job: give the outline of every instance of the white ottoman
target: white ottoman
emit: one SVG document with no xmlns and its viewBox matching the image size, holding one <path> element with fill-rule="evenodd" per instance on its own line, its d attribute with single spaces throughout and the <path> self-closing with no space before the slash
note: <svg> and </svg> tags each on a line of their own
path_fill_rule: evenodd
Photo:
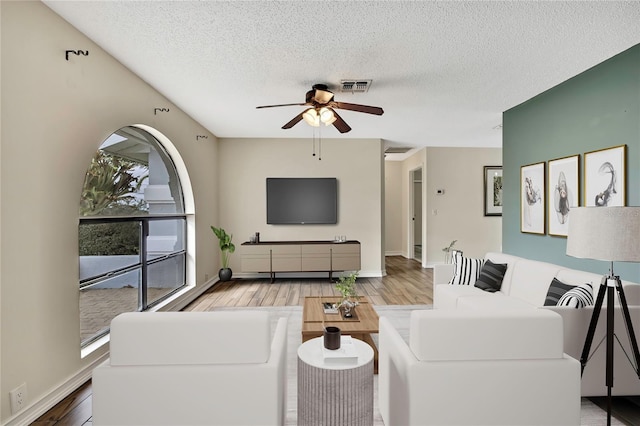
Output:
<svg viewBox="0 0 640 426">
<path fill-rule="evenodd" d="M 328 426 L 332 425 L 369 426 L 373 425 L 373 359 L 374 355 L 373 350 L 368 344 L 357 339 L 351 339 L 358 358 L 345 360 L 335 359 L 328 361 L 323 357 L 323 337 L 318 337 L 303 343 L 298 349 L 298 426 Z"/>
</svg>

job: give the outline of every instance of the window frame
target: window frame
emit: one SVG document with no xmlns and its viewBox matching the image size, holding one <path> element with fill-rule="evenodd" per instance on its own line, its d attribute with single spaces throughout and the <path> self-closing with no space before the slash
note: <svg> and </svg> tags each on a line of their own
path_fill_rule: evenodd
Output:
<svg viewBox="0 0 640 426">
<path fill-rule="evenodd" d="M 185 266 L 182 272 L 182 284 L 158 299 L 148 304 L 148 267 L 168 259 L 187 255 L 186 242 L 187 214 L 163 214 L 159 215 L 108 216 L 87 216 L 79 218 L 79 226 L 85 224 L 120 223 L 137 222 L 141 224 L 139 233 L 140 241 L 140 255 L 137 263 L 105 272 L 79 281 L 79 291 L 83 290 L 109 279 L 139 269 L 141 274 L 138 296 L 138 311 L 145 311 L 150 309 L 169 298 L 174 294 L 187 286 L 187 271 Z M 149 234 L 149 223 L 163 220 L 181 220 L 183 228 L 182 234 L 184 239 L 182 249 L 151 259 L 147 258 L 146 241 Z M 81 342 L 81 349 L 85 348 L 108 334 L 110 330 L 108 327 Z"/>
</svg>

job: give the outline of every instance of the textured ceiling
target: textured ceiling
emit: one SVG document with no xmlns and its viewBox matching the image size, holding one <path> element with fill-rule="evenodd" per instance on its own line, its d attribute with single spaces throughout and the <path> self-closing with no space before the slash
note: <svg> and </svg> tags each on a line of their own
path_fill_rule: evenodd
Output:
<svg viewBox="0 0 640 426">
<path fill-rule="evenodd" d="M 456 146 L 501 147 L 501 113 L 640 42 L 640 3 L 635 1 L 466 2 L 278 1 L 60 1 L 44 0 L 45 4 L 219 137 L 313 137 L 312 128 L 302 122 L 287 131 L 280 128 L 303 109 L 297 106 L 256 110 L 257 105 L 304 102 L 305 93 L 315 83 L 327 83 L 339 101 L 379 106 L 385 109 L 383 117 L 341 110 L 341 116 L 354 130 L 342 136 L 334 127 L 322 127 L 322 138 L 381 138 L 390 146 Z M 341 79 L 373 79 L 369 92 L 358 94 L 336 92 Z"/>
</svg>

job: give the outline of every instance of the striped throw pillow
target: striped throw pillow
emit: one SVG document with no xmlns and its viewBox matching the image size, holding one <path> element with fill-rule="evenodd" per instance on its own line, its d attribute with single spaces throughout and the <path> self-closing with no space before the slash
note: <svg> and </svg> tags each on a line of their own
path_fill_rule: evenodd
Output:
<svg viewBox="0 0 640 426">
<path fill-rule="evenodd" d="M 452 285 L 470 285 L 476 282 L 483 264 L 483 259 L 477 259 L 464 257 L 461 253 L 456 253 L 453 259 L 454 267 L 454 275 L 448 283 Z"/>
<path fill-rule="evenodd" d="M 592 283 L 586 283 L 581 285 L 577 286 L 572 289 L 567 291 L 564 295 L 562 295 L 558 301 L 557 306 L 567 306 L 577 308 L 582 308 L 586 306 L 594 305 L 593 290 Z"/>
</svg>

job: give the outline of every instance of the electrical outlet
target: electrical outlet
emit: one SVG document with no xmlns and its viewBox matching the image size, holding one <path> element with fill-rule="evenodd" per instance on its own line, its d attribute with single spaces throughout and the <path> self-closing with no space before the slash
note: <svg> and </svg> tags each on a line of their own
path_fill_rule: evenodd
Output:
<svg viewBox="0 0 640 426">
<path fill-rule="evenodd" d="M 25 382 L 10 392 L 11 410 L 12 414 L 15 414 L 20 411 L 26 406 L 27 400 L 27 387 L 26 383 Z"/>
</svg>

